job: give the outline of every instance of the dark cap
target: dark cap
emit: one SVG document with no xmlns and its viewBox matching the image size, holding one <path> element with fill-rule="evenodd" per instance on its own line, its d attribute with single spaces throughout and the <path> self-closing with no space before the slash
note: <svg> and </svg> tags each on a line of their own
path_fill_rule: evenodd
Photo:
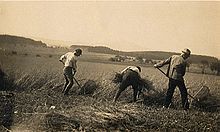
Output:
<svg viewBox="0 0 220 132">
<path fill-rule="evenodd" d="M 76 49 L 75 52 L 81 55 L 82 54 L 82 50 L 80 49 Z"/>
<path fill-rule="evenodd" d="M 141 67 L 139 66 L 135 66 L 138 68 L 139 72 L 141 72 Z"/>
</svg>

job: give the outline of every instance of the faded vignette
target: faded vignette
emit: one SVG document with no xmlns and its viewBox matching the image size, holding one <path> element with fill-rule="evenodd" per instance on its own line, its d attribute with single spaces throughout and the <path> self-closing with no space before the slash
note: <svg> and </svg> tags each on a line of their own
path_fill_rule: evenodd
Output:
<svg viewBox="0 0 220 132">
<path fill-rule="evenodd" d="M 219 79 L 219 29 L 218 22 L 220 18 L 219 2 L 195 2 L 141 1 L 137 2 L 133 1 L 84 2 L 80 1 L 34 2 L 0 2 L 0 103 L 0 131 L 216 131 L 220 129 L 219 101 L 220 102 Z M 189 111 L 183 111 L 180 89 L 176 87 L 169 109 L 163 108 L 167 93 L 169 78 L 166 74 L 168 67 L 155 68 L 154 66 L 174 55 L 180 55 L 185 48 L 189 48 L 193 52 L 187 61 L 186 72 L 184 78 L 190 106 Z M 117 101 L 114 100 L 123 79 L 121 72 L 129 66 L 141 67 L 140 75 L 142 80 L 136 102 L 133 101 L 134 94 L 132 86 L 128 86 L 120 95 Z M 82 54 L 77 61 L 77 66 L 72 85 L 67 96 L 62 91 L 66 82 L 64 66 L 59 60 L 61 56 L 67 53 L 74 53 L 76 49 L 82 49 Z"/>
</svg>

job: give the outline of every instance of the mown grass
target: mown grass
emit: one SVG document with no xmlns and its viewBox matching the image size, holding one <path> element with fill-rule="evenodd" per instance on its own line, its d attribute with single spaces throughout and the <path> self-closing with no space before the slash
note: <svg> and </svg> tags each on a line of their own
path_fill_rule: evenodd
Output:
<svg viewBox="0 0 220 132">
<path fill-rule="evenodd" d="M 175 108 L 166 109 L 162 109 L 162 102 L 165 95 L 163 94 L 167 87 L 167 80 L 160 72 L 153 68 L 143 68 L 142 77 L 152 81 L 154 88 L 160 91 L 160 95 L 150 95 L 144 98 L 141 98 L 137 103 L 129 103 L 132 98 L 132 91 L 130 87 L 120 96 L 119 101 L 115 104 L 112 103 L 113 98 L 118 86 L 111 81 L 115 72 L 122 70 L 126 66 L 109 64 L 97 63 L 82 61 L 78 63 L 78 71 L 76 75 L 76 78 L 82 86 L 90 80 L 96 88 L 93 93 L 84 95 L 77 95 L 81 91 L 77 85 L 74 85 L 70 92 L 70 96 L 65 96 L 61 94 L 64 80 L 62 73 L 62 65 L 55 56 L 51 58 L 43 56 L 39 57 L 28 56 L 22 57 L 18 56 L 2 57 L 2 68 L 10 79 L 10 87 L 14 87 L 13 93 L 15 94 L 13 113 L 13 121 L 11 129 L 15 131 L 23 131 L 27 130 L 32 131 L 101 131 L 105 130 L 112 131 L 118 130 L 119 131 L 218 131 L 220 119 L 219 110 L 217 109 L 211 112 L 207 112 L 207 110 L 196 107 L 192 107 L 188 113 L 184 112 L 180 107 L 180 97 L 177 89 L 174 96 L 174 104 Z M 217 100 L 220 94 L 219 88 L 220 84 L 220 78 L 217 76 L 188 73 L 186 76 L 186 84 L 189 88 L 189 93 L 194 95 L 202 85 L 206 85 L 210 88 L 211 92 L 210 92 L 215 98 Z"/>
</svg>

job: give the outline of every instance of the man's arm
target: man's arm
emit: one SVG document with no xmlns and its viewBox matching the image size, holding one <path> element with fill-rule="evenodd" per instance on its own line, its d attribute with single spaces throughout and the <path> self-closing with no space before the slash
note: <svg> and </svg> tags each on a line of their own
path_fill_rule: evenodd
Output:
<svg viewBox="0 0 220 132">
<path fill-rule="evenodd" d="M 77 63 L 76 65 L 77 61 L 76 58 L 72 58 L 71 63 L 72 61 L 72 70 L 73 74 L 75 74 L 77 70 Z"/>
<path fill-rule="evenodd" d="M 66 56 L 64 55 L 62 55 L 59 60 L 61 62 L 64 64 L 64 59 L 66 59 Z"/>
<path fill-rule="evenodd" d="M 129 66 L 127 67 L 121 71 L 121 75 L 123 73 L 131 67 Z"/>
<path fill-rule="evenodd" d="M 155 68 L 159 68 L 164 66 L 165 65 L 169 64 L 171 62 L 171 58 L 173 57 L 169 57 L 169 58 L 165 60 L 154 65 Z"/>
<path fill-rule="evenodd" d="M 62 60 L 58 60 L 63 63 L 64 66 L 64 62 Z"/>
</svg>

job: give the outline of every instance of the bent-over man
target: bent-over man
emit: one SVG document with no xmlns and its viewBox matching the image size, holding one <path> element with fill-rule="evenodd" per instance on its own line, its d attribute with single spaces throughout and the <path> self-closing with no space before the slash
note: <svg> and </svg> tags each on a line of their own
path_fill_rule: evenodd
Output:
<svg viewBox="0 0 220 132">
<path fill-rule="evenodd" d="M 65 84 L 63 89 L 62 92 L 63 93 L 65 94 L 63 95 L 68 95 L 68 93 L 70 89 L 73 85 L 73 78 L 77 70 L 77 66 L 76 64 L 79 57 L 80 56 L 82 55 L 82 51 L 81 49 L 77 49 L 73 52 L 69 52 L 65 54 L 60 57 L 59 61 L 63 63 L 64 66 L 63 71 L 65 80 Z"/>
<path fill-rule="evenodd" d="M 188 95 L 187 90 L 185 85 L 183 76 L 185 75 L 186 69 L 186 63 L 187 65 L 186 59 L 190 57 L 191 51 L 188 49 L 184 49 L 181 55 L 174 55 L 163 61 L 159 63 L 154 65 L 155 68 L 159 68 L 165 66 L 163 65 L 168 65 L 167 74 L 167 76 L 169 79 L 168 89 L 167 92 L 164 107 L 168 108 L 171 102 L 172 97 L 176 86 L 178 86 L 181 93 L 182 104 L 182 108 L 183 106 L 184 110 L 188 110 L 189 108 L 188 98 L 187 95 Z"/>
<path fill-rule="evenodd" d="M 115 103 L 123 90 L 124 91 L 127 87 L 131 85 L 133 89 L 133 100 L 135 103 L 139 89 L 140 77 L 141 68 L 138 66 L 129 66 L 127 67 L 123 70 L 121 72 L 122 76 L 122 80 L 120 84 L 119 88 L 115 96 L 114 101 Z"/>
</svg>

